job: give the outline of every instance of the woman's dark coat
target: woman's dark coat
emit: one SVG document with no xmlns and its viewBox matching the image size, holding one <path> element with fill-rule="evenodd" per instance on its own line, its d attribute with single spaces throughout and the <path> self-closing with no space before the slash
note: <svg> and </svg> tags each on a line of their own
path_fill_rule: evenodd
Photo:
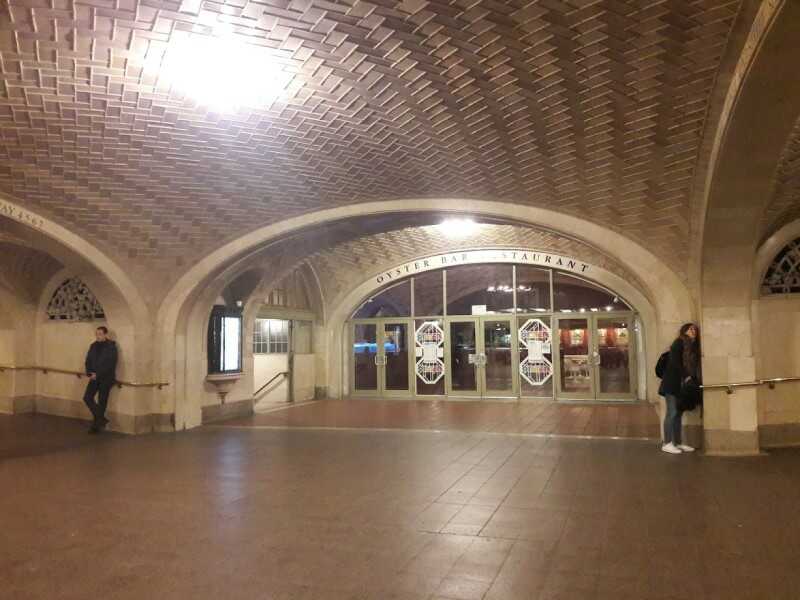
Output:
<svg viewBox="0 0 800 600">
<path fill-rule="evenodd" d="M 669 358 L 667 365 L 659 390 L 659 394 L 663 396 L 671 395 L 678 397 L 681 393 L 682 387 L 682 383 L 690 374 L 686 372 L 683 361 L 684 343 L 683 339 L 679 337 L 673 343 L 670 349 Z"/>
</svg>

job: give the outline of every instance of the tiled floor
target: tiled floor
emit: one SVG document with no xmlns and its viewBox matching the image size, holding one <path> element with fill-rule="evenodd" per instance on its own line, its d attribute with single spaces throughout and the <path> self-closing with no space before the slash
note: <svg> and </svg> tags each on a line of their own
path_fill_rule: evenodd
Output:
<svg viewBox="0 0 800 600">
<path fill-rule="evenodd" d="M 365 428 L 453 430 L 510 433 L 526 433 L 660 439 L 657 413 L 651 405 L 642 403 L 613 405 L 605 404 L 564 404 L 551 402 L 421 401 L 363 399 L 359 400 L 327 400 L 303 404 L 268 413 L 224 423 L 229 426 Z"/>
<path fill-rule="evenodd" d="M 628 440 L 594 440 L 457 433 L 206 428 L 185 433 L 125 437 L 118 435 L 86 436 L 83 423 L 39 416 L 0 417 L 0 597 L 16 600 L 154 599 L 409 600 L 457 599 L 514 600 L 593 599 L 796 600 L 800 585 L 799 452 L 786 451 L 749 459 L 715 459 L 696 455 L 670 456 L 657 451 L 657 443 Z"/>
</svg>

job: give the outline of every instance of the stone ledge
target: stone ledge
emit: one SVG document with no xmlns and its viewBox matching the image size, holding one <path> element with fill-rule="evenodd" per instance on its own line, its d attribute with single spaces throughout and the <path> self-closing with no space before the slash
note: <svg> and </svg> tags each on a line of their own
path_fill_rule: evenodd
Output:
<svg viewBox="0 0 800 600">
<path fill-rule="evenodd" d="M 228 403 L 211 405 L 202 407 L 202 413 L 201 422 L 204 424 L 226 420 L 241 417 L 249 416 L 254 414 L 254 404 L 252 399 L 245 399 Z"/>
<path fill-rule="evenodd" d="M 785 423 L 783 424 L 775 424 L 759 425 L 759 431 L 761 447 L 770 448 L 800 446 L 800 423 Z"/>
<path fill-rule="evenodd" d="M 755 456 L 760 454 L 759 439 L 759 431 L 716 430 L 706 429 L 704 432 L 704 443 L 703 445 L 705 454 L 711 456 Z"/>
</svg>

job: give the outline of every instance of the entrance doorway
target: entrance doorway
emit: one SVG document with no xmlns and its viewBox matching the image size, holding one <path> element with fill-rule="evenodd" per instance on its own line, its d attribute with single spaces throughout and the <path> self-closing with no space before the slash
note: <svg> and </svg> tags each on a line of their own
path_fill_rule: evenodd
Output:
<svg viewBox="0 0 800 600">
<path fill-rule="evenodd" d="M 448 395 L 452 396 L 496 398 L 516 397 L 518 393 L 515 365 L 517 361 L 512 323 L 512 319 L 492 316 L 473 318 L 449 318 L 449 338 L 447 362 L 449 365 L 447 383 Z"/>
<path fill-rule="evenodd" d="M 410 395 L 411 369 L 409 350 L 409 333 L 411 329 L 411 321 L 403 319 L 388 319 L 376 321 L 353 323 L 353 373 L 354 391 L 361 395 L 406 396 Z"/>
<path fill-rule="evenodd" d="M 355 396 L 497 399 L 527 398 L 590 401 L 623 401 L 636 399 L 636 314 L 628 304 L 614 293 L 578 277 L 530 266 L 476 264 L 440 269 L 402 279 L 364 301 L 350 320 L 350 392 Z"/>
<path fill-rule="evenodd" d="M 557 397 L 565 399 L 588 400 L 634 399 L 634 382 L 631 314 L 612 315 L 604 314 L 583 316 L 557 317 L 557 348 Z"/>
</svg>

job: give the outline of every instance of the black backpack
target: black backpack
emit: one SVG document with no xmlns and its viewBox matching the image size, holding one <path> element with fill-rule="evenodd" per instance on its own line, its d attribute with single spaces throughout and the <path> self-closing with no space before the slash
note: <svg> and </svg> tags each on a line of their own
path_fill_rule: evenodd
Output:
<svg viewBox="0 0 800 600">
<path fill-rule="evenodd" d="M 655 373 L 658 378 L 662 379 L 666 370 L 669 360 L 670 351 L 666 351 L 661 354 L 656 364 L 655 369 Z"/>
</svg>

